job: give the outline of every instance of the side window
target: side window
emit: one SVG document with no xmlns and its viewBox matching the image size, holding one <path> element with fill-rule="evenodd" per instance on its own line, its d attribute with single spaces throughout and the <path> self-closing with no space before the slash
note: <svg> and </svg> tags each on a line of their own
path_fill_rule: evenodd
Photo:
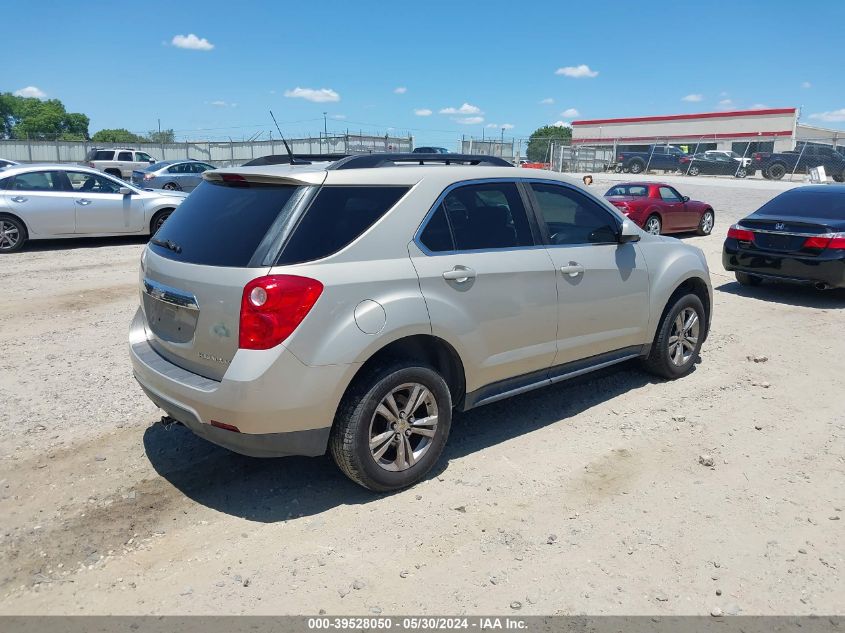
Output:
<svg viewBox="0 0 845 633">
<path fill-rule="evenodd" d="M 132 152 L 119 152 L 117 160 L 120 161 L 127 161 L 131 162 L 133 160 L 132 156 Z"/>
<path fill-rule="evenodd" d="M 215 169 L 216 168 L 212 165 L 201 163 L 196 163 L 195 165 L 195 169 L 196 173 L 203 173 L 204 171 L 211 170 Z"/>
<path fill-rule="evenodd" d="M 408 191 L 408 187 L 388 186 L 323 186 L 304 214 L 284 247 L 278 263 L 289 264 L 311 261 L 329 256 L 345 247 L 362 234 L 393 207 L 402 196 Z"/>
<path fill-rule="evenodd" d="M 181 163 L 183 164 L 178 164 L 170 166 L 167 170 L 168 173 L 173 174 L 182 174 L 186 172 L 187 164 Z"/>
<path fill-rule="evenodd" d="M 41 172 L 33 172 L 16 175 L 12 180 L 10 189 L 17 191 L 46 192 L 57 191 L 63 191 L 63 182 L 58 172 L 52 171 L 45 171 Z"/>
<path fill-rule="evenodd" d="M 429 250 L 433 252 L 445 252 L 454 250 L 454 243 L 446 216 L 445 207 L 441 204 L 430 218 L 428 222 L 420 235 L 420 242 Z"/>
<path fill-rule="evenodd" d="M 504 182 L 462 186 L 453 190 L 444 198 L 443 206 L 454 240 L 456 250 L 475 250 L 532 246 L 534 242 L 526 212 L 516 184 L 512 182 Z"/>
<path fill-rule="evenodd" d="M 669 187 L 660 187 L 659 192 L 661 197 L 664 201 L 673 203 L 682 201 L 681 197 L 675 191 L 675 190 Z"/>
<path fill-rule="evenodd" d="M 85 193 L 118 193 L 119 189 L 121 185 L 104 176 L 93 174 L 86 172 L 76 172 L 68 171 L 66 174 L 70 182 L 71 187 L 74 192 Z"/>
<path fill-rule="evenodd" d="M 618 230 L 618 222 L 611 213 L 580 192 L 562 186 L 532 183 L 531 187 L 536 198 L 541 216 L 546 225 L 553 245 L 571 245 L 616 242 Z"/>
<path fill-rule="evenodd" d="M 137 152 L 135 153 L 136 157 L 136 161 L 139 162 L 148 162 L 153 159 L 147 154 L 143 152 Z"/>
<path fill-rule="evenodd" d="M 95 155 L 93 159 L 98 161 L 105 160 L 114 160 L 114 151 L 110 150 L 98 150 Z"/>
</svg>

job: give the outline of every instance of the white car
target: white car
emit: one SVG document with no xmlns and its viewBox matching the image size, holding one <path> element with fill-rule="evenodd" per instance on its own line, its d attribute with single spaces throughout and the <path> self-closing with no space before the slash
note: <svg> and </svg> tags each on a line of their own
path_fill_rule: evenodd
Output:
<svg viewBox="0 0 845 633">
<path fill-rule="evenodd" d="M 0 158 L 0 170 L 6 169 L 6 168 L 18 165 L 20 164 L 16 162 L 6 159 L 4 159 Z"/>
<path fill-rule="evenodd" d="M 145 152 L 127 148 L 113 148 L 103 149 L 93 148 L 86 154 L 84 165 L 125 180 L 129 180 L 134 170 L 145 169 L 158 161 Z"/>
<path fill-rule="evenodd" d="M 752 159 L 749 157 L 744 157 L 736 152 L 727 150 L 709 150 L 704 152 L 705 156 L 711 156 L 716 154 L 721 155 L 728 156 L 728 157 L 742 162 L 743 167 L 747 168 L 750 164 Z"/>
<path fill-rule="evenodd" d="M 0 254 L 19 250 L 27 240 L 143 234 L 154 234 L 187 195 L 183 192 L 140 189 L 90 168 L 57 164 L 39 164 L 9 167 L 0 172 Z"/>
</svg>

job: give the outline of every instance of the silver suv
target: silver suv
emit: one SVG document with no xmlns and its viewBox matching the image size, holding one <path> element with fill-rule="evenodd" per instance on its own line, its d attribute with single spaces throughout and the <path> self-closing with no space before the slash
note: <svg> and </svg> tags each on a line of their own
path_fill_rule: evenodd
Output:
<svg viewBox="0 0 845 633">
<path fill-rule="evenodd" d="M 145 169 L 151 165 L 157 163 L 155 159 L 145 152 L 128 148 L 106 149 L 93 148 L 86 154 L 84 165 L 128 181 L 131 177 L 134 170 Z"/>
<path fill-rule="evenodd" d="M 370 156 L 344 158 L 326 167 L 273 166 L 221 169 L 203 174 L 204 182 L 179 206 L 143 253 L 140 274 L 141 305 L 130 328 L 130 349 L 135 377 L 153 402 L 200 437 L 250 456 L 321 455 L 328 449 L 346 476 L 374 491 L 396 490 L 419 481 L 438 459 L 448 438 L 453 408 L 462 411 L 638 357 L 650 371 L 669 379 L 687 375 L 696 361 L 711 320 L 712 292 L 706 260 L 700 249 L 671 238 L 646 234 L 607 203 L 560 174 L 501 166 L 501 159 L 445 156 L 414 159 Z"/>
</svg>

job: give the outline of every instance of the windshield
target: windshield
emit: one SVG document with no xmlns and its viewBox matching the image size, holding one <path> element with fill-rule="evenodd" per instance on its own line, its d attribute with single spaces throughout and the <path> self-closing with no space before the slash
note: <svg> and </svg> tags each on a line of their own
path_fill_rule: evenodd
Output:
<svg viewBox="0 0 845 633">
<path fill-rule="evenodd" d="M 764 205 L 752 215 L 754 216 L 775 217 L 817 218 L 823 219 L 845 221 L 845 192 L 839 187 L 832 187 L 828 191 L 817 189 L 797 189 L 785 192 L 776 197 Z"/>
</svg>

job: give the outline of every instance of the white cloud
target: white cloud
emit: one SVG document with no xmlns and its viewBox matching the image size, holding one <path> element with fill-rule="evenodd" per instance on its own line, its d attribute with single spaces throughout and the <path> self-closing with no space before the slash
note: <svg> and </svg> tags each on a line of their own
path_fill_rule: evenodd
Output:
<svg viewBox="0 0 845 633">
<path fill-rule="evenodd" d="M 419 108 L 414 110 L 414 114 L 418 116 L 429 116 L 434 112 L 430 109 L 426 108 Z"/>
<path fill-rule="evenodd" d="M 845 122 L 845 108 L 837 110 L 811 114 L 808 118 L 818 120 L 828 122 Z"/>
<path fill-rule="evenodd" d="M 499 126 L 498 124 L 494 123 L 490 123 L 485 126 L 487 128 L 498 128 Z"/>
<path fill-rule="evenodd" d="M 723 99 L 718 102 L 719 107 L 722 108 L 729 108 L 734 106 L 734 102 L 730 99 Z"/>
<path fill-rule="evenodd" d="M 595 78 L 600 73 L 597 71 L 593 71 L 587 64 L 582 64 L 577 66 L 569 66 L 558 68 L 554 73 L 558 75 L 563 75 L 572 78 Z"/>
<path fill-rule="evenodd" d="M 332 102 L 340 101 L 340 95 L 334 90 L 326 88 L 319 89 L 303 88 L 297 86 L 292 90 L 286 90 L 283 96 L 290 98 L 301 98 L 315 103 Z"/>
<path fill-rule="evenodd" d="M 567 122 L 561 120 L 559 120 L 552 124 L 555 127 L 571 127 L 571 123 Z"/>
<path fill-rule="evenodd" d="M 337 120 L 345 120 L 348 116 L 344 114 L 335 114 L 328 117 Z"/>
<path fill-rule="evenodd" d="M 397 87 L 392 91 L 396 94 L 404 94 L 407 92 L 407 88 L 403 86 L 399 86 L 401 87 Z"/>
<path fill-rule="evenodd" d="M 580 114 L 578 110 L 574 108 L 568 108 L 560 113 L 560 115 L 567 118 L 571 118 L 576 117 Z"/>
<path fill-rule="evenodd" d="M 554 104 L 554 99 L 552 98 L 545 98 L 538 102 L 542 105 L 549 105 Z"/>
<path fill-rule="evenodd" d="M 752 109 L 769 109 L 771 106 L 761 103 L 755 103 L 749 108 Z"/>
<path fill-rule="evenodd" d="M 507 130 L 513 129 L 515 126 L 513 124 L 505 123 L 501 125 L 501 127 L 502 129 Z"/>
<path fill-rule="evenodd" d="M 703 95 L 693 93 L 695 94 L 689 94 L 681 98 L 682 101 L 689 102 L 701 102 L 703 99 Z"/>
<path fill-rule="evenodd" d="M 205 51 L 211 51 L 215 46 L 205 38 L 201 38 L 190 32 L 187 36 L 179 34 L 174 36 L 171 41 L 172 45 L 179 48 L 185 49 Z"/>
<path fill-rule="evenodd" d="M 482 110 L 476 106 L 470 104 L 465 102 L 458 108 L 450 107 L 444 108 L 439 111 L 440 114 L 461 114 L 468 115 L 483 114 Z"/>
<path fill-rule="evenodd" d="M 41 90 L 35 86 L 28 86 L 15 91 L 13 92 L 14 96 L 32 98 L 42 99 L 46 97 L 46 93 Z"/>
<path fill-rule="evenodd" d="M 484 122 L 484 117 L 480 116 L 470 116 L 472 117 L 454 118 L 453 120 L 458 123 L 466 125 L 474 125 L 479 124 Z"/>
<path fill-rule="evenodd" d="M 217 100 L 210 102 L 210 105 L 217 107 L 221 107 L 223 108 L 228 107 L 232 105 L 225 101 L 221 100 Z"/>
<path fill-rule="evenodd" d="M 803 81 L 801 85 L 801 88 L 806 89 L 808 89 L 812 87 L 812 86 L 811 82 L 807 81 Z"/>
</svg>

